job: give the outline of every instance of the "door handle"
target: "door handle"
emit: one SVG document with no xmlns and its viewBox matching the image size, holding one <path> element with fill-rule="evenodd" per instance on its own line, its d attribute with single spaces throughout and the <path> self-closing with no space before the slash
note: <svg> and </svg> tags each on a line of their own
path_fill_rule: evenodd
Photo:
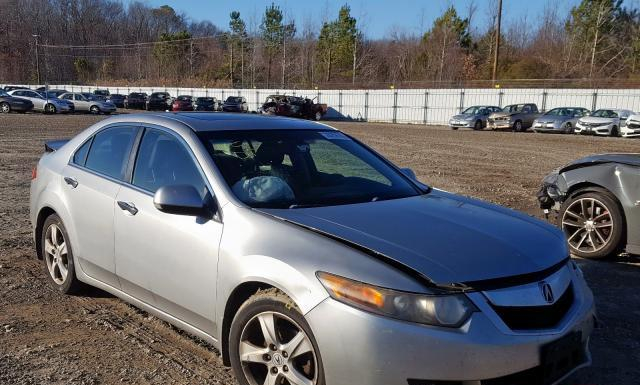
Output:
<svg viewBox="0 0 640 385">
<path fill-rule="evenodd" d="M 118 206 L 123 210 L 129 211 L 128 212 L 132 215 L 136 215 L 138 211 L 138 210 L 133 203 L 126 202 L 122 201 L 117 201 Z"/>
<path fill-rule="evenodd" d="M 72 177 L 64 177 L 64 181 L 73 188 L 76 188 L 78 185 L 78 183 L 76 179 Z"/>
</svg>

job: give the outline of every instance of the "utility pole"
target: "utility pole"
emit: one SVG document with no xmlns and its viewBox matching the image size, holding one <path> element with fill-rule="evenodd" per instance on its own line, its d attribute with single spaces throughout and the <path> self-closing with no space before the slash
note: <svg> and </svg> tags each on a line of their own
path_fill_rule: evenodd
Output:
<svg viewBox="0 0 640 385">
<path fill-rule="evenodd" d="M 356 74 L 356 69 L 357 49 L 357 37 L 354 38 L 353 50 L 353 54 L 352 73 L 352 84 L 355 84 Z"/>
<path fill-rule="evenodd" d="M 40 85 L 40 74 L 39 63 L 38 44 L 38 39 L 39 35 L 35 34 L 34 34 L 31 36 L 35 38 L 35 49 L 36 61 L 37 81 L 38 85 Z"/>
<path fill-rule="evenodd" d="M 492 78 L 494 85 L 497 78 L 497 73 L 499 56 L 500 42 L 501 17 L 502 9 L 502 0 L 498 0 L 498 8 L 496 28 L 496 34 L 494 56 L 492 74 Z"/>
</svg>

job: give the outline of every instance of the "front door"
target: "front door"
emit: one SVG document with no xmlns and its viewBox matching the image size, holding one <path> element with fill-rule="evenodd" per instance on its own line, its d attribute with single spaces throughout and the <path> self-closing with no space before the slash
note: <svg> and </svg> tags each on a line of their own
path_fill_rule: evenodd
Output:
<svg viewBox="0 0 640 385">
<path fill-rule="evenodd" d="M 116 271 L 124 291 L 145 302 L 209 334 L 215 333 L 215 306 L 218 248 L 222 232 L 222 224 L 212 219 L 162 213 L 153 205 L 153 195 L 158 188 L 168 185 L 191 185 L 201 192 L 202 200 L 212 200 L 209 188 L 198 164 L 184 142 L 172 133 L 158 129 L 146 128 L 142 138 L 131 178 L 131 185 L 122 187 L 116 198 L 117 206 L 115 217 L 115 249 Z"/>
</svg>

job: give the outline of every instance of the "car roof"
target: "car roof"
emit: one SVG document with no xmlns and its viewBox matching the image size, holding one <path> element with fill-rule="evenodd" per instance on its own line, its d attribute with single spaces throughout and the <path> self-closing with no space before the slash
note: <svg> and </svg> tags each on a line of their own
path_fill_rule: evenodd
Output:
<svg viewBox="0 0 640 385">
<path fill-rule="evenodd" d="M 184 124 L 196 132 L 243 130 L 274 130 L 293 129 L 302 130 L 306 129 L 311 130 L 337 130 L 334 128 L 322 123 L 299 119 L 274 116 L 266 116 L 255 114 L 221 113 L 199 112 L 162 112 L 158 113 L 125 114 L 114 116 L 104 120 L 105 124 L 120 122 L 153 124 L 163 126 L 174 126 L 176 122 Z"/>
</svg>

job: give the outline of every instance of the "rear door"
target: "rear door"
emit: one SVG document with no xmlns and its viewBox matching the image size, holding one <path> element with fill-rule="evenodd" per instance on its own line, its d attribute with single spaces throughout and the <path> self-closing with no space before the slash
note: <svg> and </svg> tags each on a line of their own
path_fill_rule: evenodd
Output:
<svg viewBox="0 0 640 385">
<path fill-rule="evenodd" d="M 159 128 L 146 128 L 139 147 L 129 184 L 124 185 L 118 193 L 116 200 L 121 207 L 116 207 L 115 220 L 115 248 L 116 270 L 124 291 L 161 310 L 208 333 L 214 332 L 216 284 L 218 249 L 223 227 L 221 222 L 212 219 L 163 213 L 154 206 L 153 197 L 158 188 L 168 185 L 191 185 L 201 192 L 202 199 L 212 201 L 211 191 L 195 158 L 184 141 L 170 131 Z"/>
<path fill-rule="evenodd" d="M 89 111 L 89 104 L 85 97 L 83 95 L 79 94 L 75 93 L 77 94 L 74 94 L 74 99 L 75 109 L 78 111 Z"/>
<path fill-rule="evenodd" d="M 78 148 L 69 163 L 63 170 L 63 181 L 62 188 L 65 199 L 69 204 L 70 215 L 77 235 L 77 245 L 75 245 L 74 254 L 78 259 L 81 268 L 88 276 L 115 287 L 120 287 L 115 274 L 114 251 L 114 232 L 113 221 L 116 195 L 120 188 L 124 174 L 128 165 L 131 150 L 139 129 L 135 127 L 123 125 L 110 127 L 100 131 Z"/>
</svg>

